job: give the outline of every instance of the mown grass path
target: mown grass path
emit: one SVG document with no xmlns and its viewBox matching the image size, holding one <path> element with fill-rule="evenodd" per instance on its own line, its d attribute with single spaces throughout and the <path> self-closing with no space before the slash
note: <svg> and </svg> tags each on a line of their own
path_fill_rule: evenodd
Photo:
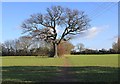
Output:
<svg viewBox="0 0 120 84">
<path fill-rule="evenodd" d="M 63 68 L 62 66 L 59 73 L 61 74 L 56 78 L 53 80 L 56 82 L 74 82 L 75 81 L 75 77 L 74 79 L 73 75 L 70 74 L 69 69 L 68 67 L 71 66 L 71 65 L 68 59 L 66 58 L 68 57 L 64 57 L 63 59 L 64 61 Z"/>
</svg>

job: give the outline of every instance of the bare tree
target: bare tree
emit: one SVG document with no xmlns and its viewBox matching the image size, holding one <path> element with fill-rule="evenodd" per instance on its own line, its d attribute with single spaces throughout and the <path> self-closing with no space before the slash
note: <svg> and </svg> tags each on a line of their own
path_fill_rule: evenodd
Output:
<svg viewBox="0 0 120 84">
<path fill-rule="evenodd" d="M 112 45 L 113 50 L 115 50 L 115 51 L 120 53 L 120 38 L 119 36 L 117 42 L 114 42 Z"/>
<path fill-rule="evenodd" d="M 23 36 L 21 37 L 20 37 L 16 43 L 16 47 L 17 47 L 26 51 L 27 51 L 30 46 L 31 46 L 33 42 L 32 43 L 32 38 L 28 36 Z"/>
<path fill-rule="evenodd" d="M 77 48 L 79 51 L 80 52 L 83 50 L 85 50 L 84 45 L 85 44 L 80 43 L 78 45 L 77 43 Z"/>
<path fill-rule="evenodd" d="M 115 50 L 115 52 L 118 52 L 118 43 L 114 42 L 112 45 L 113 50 Z"/>
<path fill-rule="evenodd" d="M 53 45 L 54 53 L 54 57 L 55 57 L 59 56 L 57 54 L 57 47 L 60 43 L 62 40 L 66 41 L 70 40 L 72 35 L 80 34 L 82 30 L 83 31 L 86 30 L 89 26 L 89 21 L 90 21 L 86 14 L 82 11 L 69 9 L 70 8 L 64 8 L 60 6 L 52 6 L 51 8 L 47 8 L 46 11 L 46 13 L 44 14 L 39 13 L 31 15 L 31 17 L 23 22 L 21 26 L 23 29 L 23 33 L 28 33 L 32 38 L 39 39 L 43 40 L 50 43 L 50 41 Z M 57 33 L 57 30 L 56 26 L 59 26 L 63 31 L 60 36 L 58 31 Z"/>
<path fill-rule="evenodd" d="M 12 40 L 8 40 L 10 41 L 5 41 L 4 44 L 5 48 L 6 48 L 8 53 L 9 53 L 12 47 Z"/>
<path fill-rule="evenodd" d="M 74 49 L 74 45 L 72 44 L 68 41 L 61 41 L 60 45 L 61 43 L 61 47 L 62 45 L 64 49 L 64 54 L 70 54 L 72 49 Z"/>
</svg>

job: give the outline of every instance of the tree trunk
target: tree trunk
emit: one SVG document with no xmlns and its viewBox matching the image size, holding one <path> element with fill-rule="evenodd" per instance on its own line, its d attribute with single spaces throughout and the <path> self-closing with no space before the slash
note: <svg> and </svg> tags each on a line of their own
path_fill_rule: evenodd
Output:
<svg viewBox="0 0 120 84">
<path fill-rule="evenodd" d="M 57 43 L 53 43 L 54 53 L 54 57 L 58 57 L 57 48 Z"/>
</svg>

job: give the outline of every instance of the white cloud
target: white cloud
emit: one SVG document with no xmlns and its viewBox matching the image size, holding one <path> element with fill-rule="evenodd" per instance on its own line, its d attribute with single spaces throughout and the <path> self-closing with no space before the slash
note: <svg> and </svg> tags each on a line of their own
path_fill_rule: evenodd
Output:
<svg viewBox="0 0 120 84">
<path fill-rule="evenodd" d="M 89 29 L 84 33 L 86 33 L 85 35 L 85 39 L 86 38 L 90 39 L 93 38 L 99 34 L 102 30 L 101 28 L 97 27 L 93 27 Z"/>
<path fill-rule="evenodd" d="M 95 26 L 87 30 L 86 31 L 84 35 L 85 38 L 90 39 L 94 38 L 95 37 L 102 32 L 103 32 L 109 28 L 111 27 L 108 25 L 104 25 L 102 26 Z"/>
<path fill-rule="evenodd" d="M 96 26 L 92 27 L 87 30 L 80 32 L 82 33 L 76 36 L 74 36 L 75 40 L 76 38 L 81 39 L 83 38 L 88 39 L 93 39 L 94 38 L 102 32 L 106 31 L 109 27 L 109 25 L 105 25 L 101 26 Z"/>
</svg>

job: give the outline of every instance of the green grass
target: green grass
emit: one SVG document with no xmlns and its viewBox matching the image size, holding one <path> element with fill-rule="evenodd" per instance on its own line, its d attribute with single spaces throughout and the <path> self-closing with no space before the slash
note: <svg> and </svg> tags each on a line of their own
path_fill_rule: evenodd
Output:
<svg viewBox="0 0 120 84">
<path fill-rule="evenodd" d="M 2 77 L 3 83 L 6 82 L 14 82 L 12 81 L 17 82 L 46 82 L 44 81 L 48 82 L 54 80 L 52 79 L 56 77 L 56 75 L 58 75 L 57 71 L 59 70 L 58 67 L 46 66 L 42 67 L 38 66 L 13 66 L 9 67 L 3 67 L 3 71 L 2 69 L 3 75 L 3 79 Z"/>
<path fill-rule="evenodd" d="M 109 67 L 105 67 L 93 66 L 95 67 L 91 66 L 81 67 L 75 66 L 77 67 L 73 66 L 75 67 L 67 67 L 69 71 L 68 73 L 70 73 L 67 75 L 72 76 L 73 76 L 73 79 L 77 80 L 75 81 L 86 82 L 113 82 L 118 81 L 118 68 Z"/>
<path fill-rule="evenodd" d="M 108 54 L 110 55 L 66 55 L 66 59 L 67 58 L 71 65 L 72 66 L 103 66 L 114 67 L 118 67 L 118 55 L 116 54 L 110 54 L 112 55 Z M 32 56 L 15 56 L 17 57 L 13 56 L 6 56 L 1 58 L 2 60 L 2 66 L 63 66 L 63 62 L 64 63 L 62 58 L 44 58 Z"/>
<path fill-rule="evenodd" d="M 72 66 L 103 66 L 114 67 L 118 67 L 118 55 L 116 54 L 107 54 L 109 55 L 105 54 L 107 55 L 82 55 L 78 56 L 80 55 L 75 55 L 67 56 L 67 58 Z"/>
<path fill-rule="evenodd" d="M 63 65 L 63 61 L 62 58 L 44 58 L 32 56 L 15 56 L 17 57 L 13 56 L 5 56 L 7 57 L 2 57 L 2 66 L 62 66 Z"/>
<path fill-rule="evenodd" d="M 3 84 L 7 84 L 11 83 L 14 84 L 14 82 L 18 83 L 18 82 L 23 84 L 24 83 L 28 83 L 45 82 L 49 82 L 53 81 L 53 83 L 56 79 L 58 77 L 61 75 L 61 71 L 64 69 L 68 70 L 68 76 L 72 76 L 72 78 L 71 80 L 83 82 L 116 82 L 118 81 L 118 69 L 119 71 L 118 64 L 118 55 L 110 54 L 112 55 L 67 55 L 66 54 L 65 59 L 67 59 L 70 65 L 69 67 L 63 67 L 64 63 L 64 59 L 62 58 L 44 58 L 32 56 L 15 56 L 17 57 L 12 56 L 0 57 L 0 61 L 2 58 L 2 70 L 1 70 L 3 75 L 2 78 L 3 79 L 2 82 Z M 112 83 L 114 84 L 116 83 Z"/>
<path fill-rule="evenodd" d="M 60 73 L 63 68 L 69 70 L 67 75 L 73 79 L 69 80 L 73 82 L 75 81 L 79 82 L 117 82 L 118 80 L 118 68 L 106 67 L 68 67 L 52 66 L 33 66 L 35 67 L 31 66 L 13 66 L 9 67 L 3 67 L 2 73 L 3 71 L 3 76 L 2 80 L 3 84 L 9 84 L 11 82 L 13 84 L 14 84 L 15 81 L 18 84 L 18 82 L 23 84 L 24 83 L 32 83 L 49 82 L 55 82 L 56 79 L 61 75 L 63 74 Z M 116 83 L 112 83 L 114 84 Z"/>
</svg>

